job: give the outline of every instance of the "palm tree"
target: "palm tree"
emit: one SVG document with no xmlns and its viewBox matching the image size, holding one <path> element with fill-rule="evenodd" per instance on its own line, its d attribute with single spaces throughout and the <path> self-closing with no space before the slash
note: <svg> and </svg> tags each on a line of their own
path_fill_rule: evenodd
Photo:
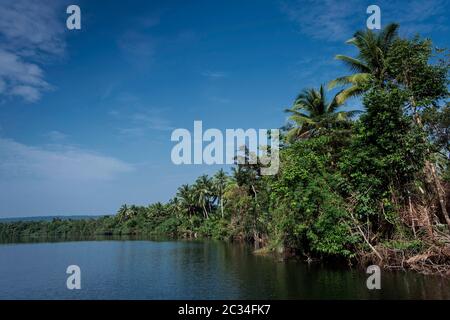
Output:
<svg viewBox="0 0 450 320">
<path fill-rule="evenodd" d="M 165 206 L 164 204 L 160 202 L 156 202 L 156 203 L 151 204 L 149 210 L 154 213 L 154 215 L 158 216 L 162 216 L 165 215 Z"/>
<path fill-rule="evenodd" d="M 290 109 L 284 110 L 292 115 L 288 118 L 294 122 L 297 125 L 290 129 L 287 135 L 287 140 L 292 140 L 296 138 L 305 138 L 310 136 L 321 128 L 332 127 L 335 123 L 348 121 L 357 111 L 344 111 L 336 112 L 341 105 L 336 94 L 330 102 L 328 103 L 323 85 L 322 84 L 318 90 L 313 88 L 303 90 L 298 96 Z"/>
<path fill-rule="evenodd" d="M 123 205 L 119 208 L 119 209 L 117 213 L 117 216 L 120 222 L 121 222 L 126 218 L 126 214 L 128 210 L 128 206 L 125 204 Z"/>
<path fill-rule="evenodd" d="M 390 23 L 383 30 L 376 34 L 373 30 L 360 31 L 356 32 L 353 38 L 347 41 L 346 43 L 353 45 L 359 50 L 359 55 L 355 58 L 344 55 L 336 55 L 336 59 L 344 62 L 354 73 L 350 75 L 337 78 L 329 83 L 329 89 L 339 86 L 349 86 L 337 95 L 337 102 L 342 103 L 348 99 L 362 94 L 365 90 L 363 85 L 370 80 L 375 80 L 382 84 L 387 77 L 385 60 L 393 42 L 397 37 L 399 25 L 394 23 Z"/>
<path fill-rule="evenodd" d="M 180 203 L 180 207 L 187 211 L 187 212 L 190 218 L 194 212 L 195 214 L 196 208 L 196 206 L 194 198 L 194 191 L 192 187 L 191 187 L 187 184 L 183 184 L 182 186 L 178 188 L 177 197 L 179 199 Z"/>
<path fill-rule="evenodd" d="M 183 207 L 182 202 L 178 196 L 176 196 L 169 200 L 168 208 L 169 206 L 170 214 L 174 215 L 178 218 L 182 216 L 181 215 L 183 211 Z"/>
<path fill-rule="evenodd" d="M 194 185 L 194 192 L 196 201 L 199 206 L 203 209 L 204 216 L 207 220 L 209 217 L 208 208 L 211 209 L 211 203 L 210 199 L 213 194 L 212 189 L 212 185 L 211 181 L 207 175 L 201 175 L 196 181 Z"/>
<path fill-rule="evenodd" d="M 225 189 L 227 185 L 228 181 L 228 177 L 226 173 L 225 173 L 223 169 L 221 169 L 214 175 L 213 180 L 214 188 L 216 192 L 217 196 L 219 200 L 221 211 L 221 215 L 223 219 L 224 216 L 223 195 L 224 195 Z"/>
<path fill-rule="evenodd" d="M 190 204 L 190 198 L 189 187 L 187 184 L 183 184 L 183 185 L 179 187 L 177 191 L 176 196 L 180 201 L 180 209 L 182 210 L 186 210 L 190 217 L 191 214 L 191 211 L 189 210 Z"/>
</svg>

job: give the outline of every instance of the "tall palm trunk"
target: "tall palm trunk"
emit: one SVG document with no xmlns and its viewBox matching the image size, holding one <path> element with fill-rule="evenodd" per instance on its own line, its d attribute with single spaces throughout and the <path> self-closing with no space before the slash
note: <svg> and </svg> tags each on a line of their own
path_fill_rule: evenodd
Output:
<svg viewBox="0 0 450 320">
<path fill-rule="evenodd" d="M 205 204 L 203 202 L 203 205 L 204 215 L 207 220 L 209 217 Z"/>
</svg>

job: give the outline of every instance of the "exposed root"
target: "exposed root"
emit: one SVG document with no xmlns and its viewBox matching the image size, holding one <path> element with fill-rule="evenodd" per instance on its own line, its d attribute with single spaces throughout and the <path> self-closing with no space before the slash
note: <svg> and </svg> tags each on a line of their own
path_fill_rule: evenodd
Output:
<svg viewBox="0 0 450 320">
<path fill-rule="evenodd" d="M 377 253 L 382 256 L 382 260 L 373 252 L 363 252 L 359 254 L 359 260 L 362 265 L 376 264 L 386 269 L 395 270 L 413 270 L 420 273 L 429 275 L 432 274 L 450 277 L 450 235 L 436 231 L 436 235 L 433 242 L 425 243 L 426 248 L 419 251 L 412 249 L 403 249 L 393 248 L 380 244 L 376 246 Z"/>
<path fill-rule="evenodd" d="M 447 246 L 442 248 L 434 246 L 432 246 L 424 253 L 413 256 L 409 258 L 406 262 L 410 269 L 417 271 L 424 274 L 437 274 L 450 277 L 450 247 Z"/>
</svg>

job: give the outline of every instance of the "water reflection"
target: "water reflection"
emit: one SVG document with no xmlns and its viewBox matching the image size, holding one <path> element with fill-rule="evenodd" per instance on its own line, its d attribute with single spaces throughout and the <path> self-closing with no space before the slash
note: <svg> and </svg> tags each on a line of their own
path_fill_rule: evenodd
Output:
<svg viewBox="0 0 450 320">
<path fill-rule="evenodd" d="M 90 239 L 39 239 L 33 243 L 24 244 L 19 241 L 0 246 L 0 298 L 57 299 L 450 299 L 450 283 L 448 279 L 405 272 L 382 272 L 381 290 L 367 290 L 366 285 L 367 275 L 361 270 L 326 266 L 319 264 L 308 264 L 295 260 L 279 261 L 271 257 L 254 255 L 251 248 L 245 245 L 211 241 L 169 241 L 159 238 L 148 240 L 136 237 L 98 237 Z M 83 289 L 78 292 L 70 291 L 65 288 L 65 268 L 72 263 L 80 265 L 83 275 Z"/>
</svg>

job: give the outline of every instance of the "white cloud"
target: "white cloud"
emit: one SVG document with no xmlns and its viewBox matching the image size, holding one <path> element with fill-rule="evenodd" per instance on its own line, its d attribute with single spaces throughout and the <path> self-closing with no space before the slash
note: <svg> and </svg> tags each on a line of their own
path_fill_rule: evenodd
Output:
<svg viewBox="0 0 450 320">
<path fill-rule="evenodd" d="M 1 15 L 0 24 L 0 31 L 3 37 L 7 42 L 8 49 L 19 50 L 28 55 L 35 55 L 40 53 L 55 54 L 61 54 L 64 52 L 65 44 L 62 37 L 64 30 L 64 1 L 52 0 L 41 1 L 15 0 L 13 1 L 0 1 L 0 8 Z"/>
<path fill-rule="evenodd" d="M 34 102 L 40 99 L 42 89 L 43 90 L 48 90 L 51 86 L 43 79 L 43 72 L 41 68 L 35 64 L 25 62 L 16 54 L 0 49 L 0 81 L 3 85 L 0 85 L 0 93 L 2 92 L 11 95 L 19 96 L 29 102 Z"/>
<path fill-rule="evenodd" d="M 43 91 L 48 90 L 51 86 L 44 80 L 44 73 L 40 65 L 44 64 L 49 59 L 62 56 L 65 50 L 64 31 L 64 9 L 64 1 L 51 0 L 43 2 L 39 1 L 14 0 L 16 1 L 0 1 L 0 84 L 0 94 L 11 96 L 18 96 L 29 102 L 34 102 L 40 99 Z"/>
<path fill-rule="evenodd" d="M 8 178 L 17 179 L 35 179 L 71 181 L 85 181 L 110 180 L 121 174 L 130 172 L 134 170 L 133 166 L 118 159 L 112 157 L 101 155 L 88 151 L 66 145 L 59 145 L 50 147 L 32 146 L 20 143 L 10 139 L 0 138 L 0 180 Z"/>
<path fill-rule="evenodd" d="M 23 98 L 25 100 L 29 102 L 35 102 L 39 100 L 41 96 L 41 94 L 38 88 L 26 85 L 21 85 L 17 86 L 14 86 L 11 90 L 11 95 L 19 96 Z"/>
<path fill-rule="evenodd" d="M 5 77 L 10 77 L 19 82 L 22 83 L 39 86 L 40 86 L 46 83 L 42 79 L 42 71 L 37 65 L 24 62 L 16 55 L 7 51 L 0 49 L 0 64 L 2 67 L 0 70 L 0 76 Z"/>
</svg>

